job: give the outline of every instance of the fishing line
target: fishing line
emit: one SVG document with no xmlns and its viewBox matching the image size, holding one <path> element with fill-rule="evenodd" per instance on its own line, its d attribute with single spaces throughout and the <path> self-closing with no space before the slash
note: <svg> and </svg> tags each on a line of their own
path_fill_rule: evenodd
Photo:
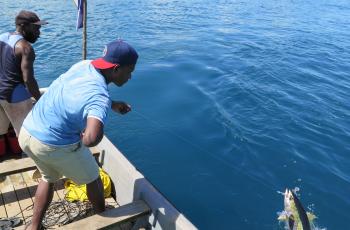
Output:
<svg viewBox="0 0 350 230">
<path fill-rule="evenodd" d="M 133 109 L 132 111 L 139 116 L 148 121 L 154 124 L 158 127 L 162 129 L 171 135 L 176 137 L 186 143 L 203 153 L 206 153 L 207 155 L 212 157 L 226 165 L 231 168 L 239 172 L 241 172 L 241 168 L 238 167 L 231 164 L 229 164 L 229 162 L 222 159 L 208 151 L 199 146 L 199 145 L 189 141 L 188 139 L 176 133 L 153 119 L 150 118 Z M 252 180 L 255 181 L 260 184 L 264 185 L 266 188 L 271 189 L 271 186 L 264 182 L 259 180 L 250 174 L 245 173 L 243 174 Z"/>
<path fill-rule="evenodd" d="M 154 119 L 149 118 L 137 111 L 133 109 L 132 111 L 134 112 L 141 117 L 146 120 L 155 124 L 155 125 L 169 133 L 169 134 L 174 136 L 186 143 L 197 149 L 202 152 L 204 152 L 208 154 L 210 154 L 210 153 L 201 148 L 198 144 L 195 144 L 191 142 L 187 139 L 186 138 L 181 136 L 163 125 L 162 125 L 158 122 L 154 121 Z"/>
</svg>

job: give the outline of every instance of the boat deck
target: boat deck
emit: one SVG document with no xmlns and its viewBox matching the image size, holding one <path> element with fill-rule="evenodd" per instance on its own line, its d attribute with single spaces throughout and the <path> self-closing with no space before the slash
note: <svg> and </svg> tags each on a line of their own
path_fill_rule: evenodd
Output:
<svg viewBox="0 0 350 230">
<path fill-rule="evenodd" d="M 105 199 L 106 205 L 106 210 L 102 215 L 93 213 L 92 205 L 88 202 L 69 202 L 65 200 L 65 194 L 64 183 L 66 179 L 63 178 L 55 183 L 53 200 L 47 210 L 44 218 L 42 222 L 44 227 L 48 229 L 54 229 L 58 228 L 69 229 L 76 229 L 81 226 L 82 229 L 98 229 L 101 227 L 113 226 L 113 229 L 118 229 L 122 230 L 131 229 L 134 224 L 134 218 L 149 213 L 148 207 L 141 201 L 121 206 L 112 197 Z M 33 162 L 28 158 L 21 158 L 6 160 L 1 162 L 0 179 L 0 218 L 11 218 L 15 217 L 21 219 L 21 224 L 13 229 L 24 229 L 26 224 L 30 222 L 33 212 L 33 203 L 36 189 L 40 179 L 36 179 L 37 176 L 33 167 Z M 93 227 L 98 221 L 103 223 L 99 224 Z"/>
<path fill-rule="evenodd" d="M 10 175 L 0 178 L 0 217 L 7 217 L 5 218 L 17 217 L 22 220 L 22 225 L 29 223 L 33 212 L 33 203 L 36 189 L 40 179 L 32 179 L 35 170 L 34 170 L 24 172 Z M 55 190 L 53 200 L 43 221 L 46 227 L 56 228 L 63 224 L 67 224 L 86 217 L 91 216 L 94 214 L 90 203 L 86 202 L 78 202 L 72 203 L 65 200 L 64 179 L 62 179 L 55 183 Z M 112 198 L 106 198 L 106 208 L 114 208 L 119 206 L 117 202 Z"/>
</svg>

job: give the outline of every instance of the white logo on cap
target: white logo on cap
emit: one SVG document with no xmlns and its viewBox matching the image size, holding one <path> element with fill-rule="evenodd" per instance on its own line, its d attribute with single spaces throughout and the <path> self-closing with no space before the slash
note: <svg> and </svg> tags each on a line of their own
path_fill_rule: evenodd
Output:
<svg viewBox="0 0 350 230">
<path fill-rule="evenodd" d="M 107 52 L 107 47 L 106 45 L 103 51 L 103 56 L 102 54 L 103 58 L 106 54 Z"/>
</svg>

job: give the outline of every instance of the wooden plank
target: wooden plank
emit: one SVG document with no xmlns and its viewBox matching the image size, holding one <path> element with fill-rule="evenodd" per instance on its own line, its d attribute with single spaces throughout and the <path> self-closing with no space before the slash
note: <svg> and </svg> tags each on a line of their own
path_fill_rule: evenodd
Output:
<svg viewBox="0 0 350 230">
<path fill-rule="evenodd" d="M 1 189 L 1 192 L 3 196 L 3 200 L 5 204 L 5 207 L 7 214 L 8 217 L 15 217 L 13 216 L 21 217 L 21 210 L 19 204 L 17 200 L 16 193 L 15 193 L 13 185 L 12 185 L 10 177 L 8 176 L 4 182 L 3 181 L 4 185 Z"/>
<path fill-rule="evenodd" d="M 34 199 L 36 190 L 38 183 L 38 181 L 32 179 L 32 176 L 35 170 L 30 170 L 32 171 L 28 171 L 21 173 L 23 180 L 23 181 L 26 185 L 27 189 L 29 192 L 31 196 L 32 201 L 34 202 Z"/>
<path fill-rule="evenodd" d="M 1 217 L 5 218 L 7 217 L 6 210 L 4 204 L 2 195 L 1 191 L 2 185 L 3 187 L 3 183 L 6 179 L 6 176 L 1 176 L 0 179 L 0 219 Z"/>
<path fill-rule="evenodd" d="M 9 217 L 7 213 L 6 207 L 6 203 L 7 204 L 9 200 L 8 197 L 8 193 L 11 191 L 12 187 L 11 183 L 8 176 L 6 176 L 4 180 L 0 183 L 0 191 L 2 195 L 4 206 L 4 207 L 6 211 L 6 217 Z"/>
<path fill-rule="evenodd" d="M 17 184 L 13 184 L 13 185 L 15 189 L 19 204 L 20 207 L 22 212 L 23 219 L 25 224 L 28 223 L 32 216 L 33 208 L 33 201 L 30 193 L 25 182 L 24 181 L 23 176 L 20 174 L 14 174 L 19 176 L 18 181 L 20 182 Z"/>
<path fill-rule="evenodd" d="M 107 208 L 112 208 L 112 207 L 114 208 L 119 207 L 119 204 L 111 197 L 107 197 L 109 198 L 105 198 L 105 204 Z"/>
<path fill-rule="evenodd" d="M 6 211 L 3 200 L 2 194 L 0 191 L 0 218 L 6 218 L 7 216 Z"/>
<path fill-rule="evenodd" d="M 32 176 L 35 170 L 31 170 L 33 171 L 29 171 L 21 173 L 20 174 L 23 180 L 24 185 L 26 186 L 26 190 L 28 195 L 29 196 L 28 201 L 33 203 L 36 190 L 38 182 L 32 179 Z M 28 216 L 26 216 L 26 220 L 30 221 L 33 211 L 33 209 L 29 209 L 25 212 L 28 213 Z M 23 230 L 25 229 L 25 225 L 22 225 L 15 228 L 17 230 Z"/>
<path fill-rule="evenodd" d="M 5 176 L 13 174 L 27 171 L 31 170 L 36 169 L 36 166 L 34 162 L 31 158 L 27 157 L 25 158 L 17 159 L 9 161 L 1 162 L 0 165 L 0 176 Z M 99 155 L 99 154 L 100 153 L 96 152 L 91 153 L 96 157 Z"/>
<path fill-rule="evenodd" d="M 30 195 L 27 190 L 22 177 L 20 174 L 12 174 L 14 175 L 9 175 L 9 178 L 13 187 L 21 213 L 18 215 L 16 216 L 18 217 L 25 221 L 25 216 L 23 215 L 23 211 L 25 211 L 28 207 L 30 208 L 32 204 Z M 24 200 L 29 199 L 30 203 L 28 204 L 29 203 Z M 22 203 L 22 207 L 21 205 L 21 201 L 25 201 L 25 203 Z"/>
<path fill-rule="evenodd" d="M 0 163 L 0 175 L 6 176 L 7 175 L 18 173 L 34 169 L 36 168 L 34 161 L 31 158 L 27 157 L 25 158 L 17 159 L 15 160 L 7 161 Z"/>
<path fill-rule="evenodd" d="M 61 227 L 60 229 L 68 230 L 83 229 L 101 229 L 113 226 L 135 218 L 149 214 L 150 210 L 146 203 L 141 200 L 140 200 L 118 207 L 118 208 L 106 210 L 105 212 L 91 216 L 86 218 L 72 223 Z"/>
</svg>

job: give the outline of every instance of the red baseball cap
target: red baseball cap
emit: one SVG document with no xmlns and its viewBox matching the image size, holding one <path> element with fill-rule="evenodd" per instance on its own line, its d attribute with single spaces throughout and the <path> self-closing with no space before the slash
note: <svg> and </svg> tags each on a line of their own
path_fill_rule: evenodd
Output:
<svg viewBox="0 0 350 230">
<path fill-rule="evenodd" d="M 122 66 L 136 64 L 138 57 L 138 55 L 134 48 L 132 47 L 127 43 L 123 41 L 118 39 L 118 40 L 108 43 L 105 47 L 103 53 L 103 57 L 93 60 L 91 63 L 93 66 L 99 69 L 106 69 L 111 68 L 117 66 Z"/>
</svg>

